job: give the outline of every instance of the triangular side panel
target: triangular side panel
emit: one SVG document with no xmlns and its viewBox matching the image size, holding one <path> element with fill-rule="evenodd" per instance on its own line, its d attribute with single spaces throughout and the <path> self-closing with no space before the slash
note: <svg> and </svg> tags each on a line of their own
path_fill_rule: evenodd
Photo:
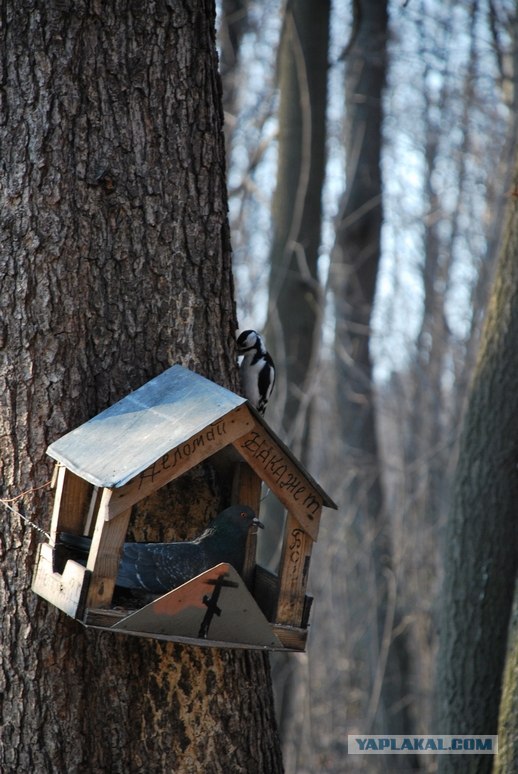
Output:
<svg viewBox="0 0 518 774">
<path fill-rule="evenodd" d="M 116 631 L 156 635 L 173 639 L 177 637 L 215 642 L 258 646 L 268 648 L 282 649 L 282 644 L 272 632 L 272 628 L 257 605 L 241 578 L 230 564 L 221 563 L 154 601 L 138 611 L 129 615 L 110 628 Z"/>
</svg>

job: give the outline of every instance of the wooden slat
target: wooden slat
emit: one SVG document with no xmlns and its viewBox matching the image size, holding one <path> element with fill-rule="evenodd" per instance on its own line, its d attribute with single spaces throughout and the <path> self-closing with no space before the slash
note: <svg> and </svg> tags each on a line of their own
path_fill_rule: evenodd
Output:
<svg viewBox="0 0 518 774">
<path fill-rule="evenodd" d="M 32 584 L 32 590 L 37 594 L 51 603 L 70 616 L 75 617 L 80 613 L 84 596 L 87 587 L 88 577 L 84 567 L 73 561 L 69 560 L 66 564 L 63 574 L 53 572 L 53 547 L 45 543 L 39 547 L 35 573 Z"/>
<path fill-rule="evenodd" d="M 73 473 L 65 467 L 60 466 L 57 475 L 50 533 L 52 545 L 55 541 L 56 533 L 61 531 L 77 533 L 82 532 L 92 486 L 86 481 Z"/>
<path fill-rule="evenodd" d="M 312 541 L 292 513 L 288 512 L 286 520 L 284 539 L 279 571 L 279 594 L 275 622 L 300 627 L 303 617 L 305 599 L 312 545 Z"/>
<path fill-rule="evenodd" d="M 259 518 L 261 490 L 261 480 L 251 468 L 245 462 L 240 462 L 235 465 L 231 498 L 233 504 L 240 504 L 249 506 Z M 252 588 L 256 562 L 257 534 L 257 529 L 249 530 L 246 547 L 242 576 L 248 588 Z"/>
<path fill-rule="evenodd" d="M 282 448 L 264 426 L 255 420 L 254 426 L 247 434 L 235 441 L 233 445 L 238 452 L 267 484 L 281 502 L 297 519 L 301 527 L 316 541 L 318 534 L 319 523 L 323 500 L 322 496 L 291 458 Z"/>
<path fill-rule="evenodd" d="M 199 647 L 213 647 L 229 649 L 271 651 L 278 651 L 293 650 L 298 651 L 305 650 L 302 641 L 306 639 L 298 635 L 295 630 L 281 632 L 282 636 L 294 643 L 294 648 L 283 647 L 279 636 L 279 644 L 273 647 L 246 643 L 237 643 L 195 638 L 178 635 L 161 634 L 130 630 L 128 629 L 120 630 L 114 625 L 119 621 L 124 619 L 127 614 L 118 612 L 112 616 L 112 611 L 88 610 L 83 621 L 85 626 L 120 634 L 170 642 L 175 642 L 186 645 L 193 645 Z M 271 631 L 276 634 L 273 626 Z"/>
<path fill-rule="evenodd" d="M 304 652 L 307 639 L 307 630 L 289 626 L 274 625 L 272 629 L 274 633 L 281 642 L 286 650 L 291 650 Z"/>
<path fill-rule="evenodd" d="M 268 648 L 268 650 L 291 650 L 301 652 L 305 650 L 307 638 L 307 630 L 289 626 L 273 625 L 271 630 L 282 644 L 284 648 Z M 116 631 L 112 627 L 126 617 L 132 611 L 116 610 L 87 610 L 84 621 L 85 625 Z M 209 646 L 232 647 L 231 643 L 214 642 L 210 640 L 189 639 L 176 636 L 161 636 L 154 634 L 154 638 L 170 641 L 183 642 L 192 644 Z M 127 634 L 139 636 L 153 636 L 142 632 L 128 632 Z M 249 650 L 252 646 L 244 644 L 236 646 Z"/>
<path fill-rule="evenodd" d="M 112 490 L 104 489 L 101 499 L 88 560 L 87 567 L 92 573 L 86 605 L 90 608 L 96 608 L 111 605 L 121 553 L 128 527 L 131 512 L 131 508 L 118 514 L 116 518 L 111 518 L 110 509 L 112 505 Z"/>
<path fill-rule="evenodd" d="M 92 626 L 104 628 L 110 628 L 115 624 L 122 620 L 130 613 L 135 611 L 119 609 L 115 610 L 109 609 L 96 609 L 94 610 L 86 609 L 83 623 L 87 626 Z"/>
<path fill-rule="evenodd" d="M 90 501 L 83 529 L 83 535 L 89 535 L 91 531 L 92 525 L 96 516 L 98 507 L 101 499 L 102 493 L 102 489 L 96 486 L 93 486 L 93 490 L 91 494 Z"/>
<path fill-rule="evenodd" d="M 186 472 L 248 431 L 253 424 L 251 416 L 244 404 L 228 414 L 216 423 L 212 424 L 163 456 L 123 487 L 113 489 L 113 500 L 110 510 L 110 518 L 125 510 L 145 497 Z"/>
</svg>

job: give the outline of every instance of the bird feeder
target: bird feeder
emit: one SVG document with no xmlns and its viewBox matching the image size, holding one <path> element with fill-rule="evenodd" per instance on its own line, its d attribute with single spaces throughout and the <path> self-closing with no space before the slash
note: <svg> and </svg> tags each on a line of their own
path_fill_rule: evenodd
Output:
<svg viewBox="0 0 518 774">
<path fill-rule="evenodd" d="M 306 595 L 311 549 L 317 538 L 322 507 L 337 507 L 245 399 L 177 364 L 52 444 L 46 452 L 58 463 L 49 543 L 40 544 L 32 590 L 87 627 L 198 645 L 300 651 L 305 649 L 311 598 Z M 255 563 L 256 535 L 249 534 L 242 576 L 230 564 L 220 564 L 134 611 L 112 604 L 119 560 L 134 505 L 209 458 L 229 480 L 232 502 L 248 505 L 259 515 L 261 483 L 265 483 L 286 509 L 283 545 L 278 573 L 272 573 Z M 60 531 L 92 537 L 86 567 L 70 558 L 61 568 L 56 561 L 56 543 Z"/>
</svg>

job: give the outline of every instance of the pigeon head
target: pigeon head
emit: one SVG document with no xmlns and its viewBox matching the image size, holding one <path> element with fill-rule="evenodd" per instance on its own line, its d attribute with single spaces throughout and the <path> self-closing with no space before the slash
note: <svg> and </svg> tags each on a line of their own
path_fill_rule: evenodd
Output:
<svg viewBox="0 0 518 774">
<path fill-rule="evenodd" d="M 250 507 L 243 505 L 234 505 L 224 510 L 217 515 L 212 522 L 211 527 L 219 532 L 226 532 L 236 535 L 247 535 L 251 526 L 265 527 L 255 515 L 254 511 Z"/>
<path fill-rule="evenodd" d="M 216 516 L 200 538 L 195 541 L 202 545 L 208 559 L 208 567 L 213 566 L 220 562 L 229 562 L 240 574 L 242 570 L 248 533 L 252 526 L 264 527 L 262 523 L 257 519 L 253 510 L 246 505 L 234 505 L 224 510 Z"/>
</svg>

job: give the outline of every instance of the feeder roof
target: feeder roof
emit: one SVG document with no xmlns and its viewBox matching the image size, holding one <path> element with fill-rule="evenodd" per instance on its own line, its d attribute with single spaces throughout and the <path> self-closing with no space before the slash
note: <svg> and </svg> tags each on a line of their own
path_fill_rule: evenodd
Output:
<svg viewBox="0 0 518 774">
<path fill-rule="evenodd" d="M 244 403 L 245 399 L 197 374 L 176 364 L 115 404 L 51 444 L 46 451 L 50 456 L 78 475 L 96 486 L 111 488 L 121 487 L 167 453 Z"/>
</svg>

